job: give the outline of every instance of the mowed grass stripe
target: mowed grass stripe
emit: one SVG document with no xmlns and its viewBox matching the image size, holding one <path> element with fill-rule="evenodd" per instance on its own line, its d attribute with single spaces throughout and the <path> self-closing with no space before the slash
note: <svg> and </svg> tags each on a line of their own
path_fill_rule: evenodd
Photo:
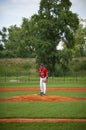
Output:
<svg viewBox="0 0 86 130">
<path fill-rule="evenodd" d="M 78 102 L 0 102 L 0 118 L 86 118 L 86 101 L 80 101 Z"/>
</svg>

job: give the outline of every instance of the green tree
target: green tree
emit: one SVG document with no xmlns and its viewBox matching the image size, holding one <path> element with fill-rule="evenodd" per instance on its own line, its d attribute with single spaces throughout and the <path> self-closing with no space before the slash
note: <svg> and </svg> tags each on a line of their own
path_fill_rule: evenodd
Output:
<svg viewBox="0 0 86 130">
<path fill-rule="evenodd" d="M 0 38 L 1 36 L 0 42 L 4 43 L 7 42 L 7 28 L 5 27 L 4 26 L 0 32 Z"/>
<path fill-rule="evenodd" d="M 6 50 L 5 45 L 7 43 L 8 39 L 8 34 L 7 36 L 8 31 L 6 27 L 3 27 L 1 31 L 0 29 L 0 58 L 6 57 L 5 56 L 5 48 Z"/>
<path fill-rule="evenodd" d="M 20 28 L 15 25 L 14 26 L 10 26 L 8 29 L 8 41 L 5 43 L 6 51 L 12 55 L 14 57 L 15 57 L 17 56 L 17 52 L 18 44 L 20 40 Z"/>
<path fill-rule="evenodd" d="M 78 57 L 83 56 L 85 55 L 86 47 L 86 38 L 85 40 L 86 36 L 86 27 L 83 26 L 83 24 L 79 24 L 79 27 L 75 35 L 75 45 L 73 49 L 73 53 L 74 57 Z"/>
<path fill-rule="evenodd" d="M 26 18 L 23 18 L 21 28 L 21 35 L 20 33 L 21 37 L 21 40 L 20 41 L 18 50 L 19 56 L 26 57 L 34 57 L 35 55 L 35 49 L 33 45 L 32 38 L 32 26 L 33 26 L 31 22 L 31 21 Z"/>
<path fill-rule="evenodd" d="M 31 41 L 31 31 L 30 31 L 32 26 L 31 25 L 30 19 L 29 21 L 27 18 L 23 18 L 22 21 L 21 27 L 17 27 L 16 25 L 12 26 L 11 25 L 8 29 L 8 42 L 5 43 L 6 51 L 11 53 L 12 55 L 10 56 L 15 57 L 33 57 L 35 56 L 35 52 Z"/>
<path fill-rule="evenodd" d="M 44 62 L 51 72 L 54 71 L 55 71 L 55 64 L 57 63 L 58 59 L 58 55 L 57 50 L 56 48 L 59 43 L 59 42 L 63 40 L 67 47 L 68 48 L 72 48 L 74 45 L 74 36 L 79 23 L 78 19 L 77 14 L 72 13 L 70 10 L 70 8 L 72 4 L 69 0 L 41 0 L 40 5 L 39 12 L 38 10 L 38 15 L 34 15 L 32 18 L 34 19 L 34 28 L 36 32 L 35 35 L 35 45 L 37 57 L 37 62 Z"/>
<path fill-rule="evenodd" d="M 4 50 L 4 48 L 2 44 L 0 44 L 0 51 Z"/>
</svg>

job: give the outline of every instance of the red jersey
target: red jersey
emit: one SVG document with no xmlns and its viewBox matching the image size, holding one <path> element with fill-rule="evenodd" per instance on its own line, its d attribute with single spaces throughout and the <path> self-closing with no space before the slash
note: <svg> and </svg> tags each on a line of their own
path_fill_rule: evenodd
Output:
<svg viewBox="0 0 86 130">
<path fill-rule="evenodd" d="M 48 77 L 48 70 L 45 68 L 39 68 L 38 71 L 40 75 L 41 79 L 42 78 Z"/>
</svg>

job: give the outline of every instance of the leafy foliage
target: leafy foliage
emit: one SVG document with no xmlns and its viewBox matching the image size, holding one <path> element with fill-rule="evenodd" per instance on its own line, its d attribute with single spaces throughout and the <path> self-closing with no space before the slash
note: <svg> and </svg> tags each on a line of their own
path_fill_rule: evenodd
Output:
<svg viewBox="0 0 86 130">
<path fill-rule="evenodd" d="M 76 36 L 75 35 L 77 32 L 77 30 L 79 22 L 77 14 L 73 13 L 70 10 L 70 8 L 72 4 L 70 1 L 70 0 L 45 0 L 41 0 L 38 13 L 33 15 L 30 20 L 26 18 L 24 18 L 22 19 L 22 23 L 20 27 L 15 26 L 17 25 L 11 26 L 8 29 L 4 27 L 0 33 L 1 38 L 2 36 L 1 42 L 3 42 L 5 47 L 4 49 L 0 51 L 0 57 L 36 57 L 36 61 L 39 66 L 40 61 L 41 62 L 44 62 L 45 66 L 48 67 L 48 68 L 51 74 L 54 70 L 54 73 L 57 73 L 56 65 L 59 64 L 59 65 L 62 69 L 63 72 L 68 70 L 68 65 L 73 53 L 73 55 L 77 53 L 76 49 L 77 50 L 80 50 L 81 46 L 81 44 L 78 44 L 80 40 L 81 41 L 83 45 L 84 42 L 83 39 Z M 57 48 L 58 44 L 62 41 L 64 44 L 64 50 L 61 51 L 57 50 Z M 75 44 L 75 47 L 74 50 L 73 48 Z M 71 51 L 71 47 L 73 50 L 73 51 Z M 78 45 L 76 47 L 75 43 L 76 44 Z M 78 47 L 79 45 L 79 49 Z"/>
<path fill-rule="evenodd" d="M 38 39 L 34 41 L 36 42 L 35 46 L 36 50 L 37 60 L 38 63 L 43 62 L 44 62 L 47 67 L 48 67 L 50 71 L 54 71 L 55 73 L 55 65 L 58 61 L 59 58 L 58 53 L 56 48 L 60 41 L 64 41 L 65 45 L 66 43 L 67 48 L 72 48 L 74 45 L 74 35 L 76 31 L 77 27 L 78 29 L 78 24 L 79 22 L 76 14 L 74 14 L 69 10 L 71 6 L 71 2 L 68 0 L 67 1 L 61 0 L 51 0 L 45 1 L 47 0 L 41 0 L 40 5 L 39 12 L 38 10 L 38 15 L 35 15 L 31 18 L 34 19 L 34 27 L 36 30 L 35 39 Z"/>
<path fill-rule="evenodd" d="M 82 27 L 84 26 L 81 24 L 79 24 L 79 27 L 75 36 L 75 45 L 73 51 L 73 53 L 74 57 L 85 56 L 86 56 L 86 38 L 85 40 L 86 36 L 86 27 Z"/>
</svg>

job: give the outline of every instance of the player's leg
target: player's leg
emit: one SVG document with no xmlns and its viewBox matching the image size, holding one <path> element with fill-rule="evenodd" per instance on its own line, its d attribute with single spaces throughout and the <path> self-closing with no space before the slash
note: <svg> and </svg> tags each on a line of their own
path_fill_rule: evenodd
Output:
<svg viewBox="0 0 86 130">
<path fill-rule="evenodd" d="M 43 83 L 43 92 L 45 96 L 46 93 L 46 83 Z"/>
<path fill-rule="evenodd" d="M 45 96 L 46 92 L 46 82 L 43 82 L 43 93 Z M 44 81 L 46 78 L 43 78 Z"/>
<path fill-rule="evenodd" d="M 39 94 L 43 95 L 43 82 L 41 76 L 40 79 L 40 89 L 41 93 Z"/>
</svg>

